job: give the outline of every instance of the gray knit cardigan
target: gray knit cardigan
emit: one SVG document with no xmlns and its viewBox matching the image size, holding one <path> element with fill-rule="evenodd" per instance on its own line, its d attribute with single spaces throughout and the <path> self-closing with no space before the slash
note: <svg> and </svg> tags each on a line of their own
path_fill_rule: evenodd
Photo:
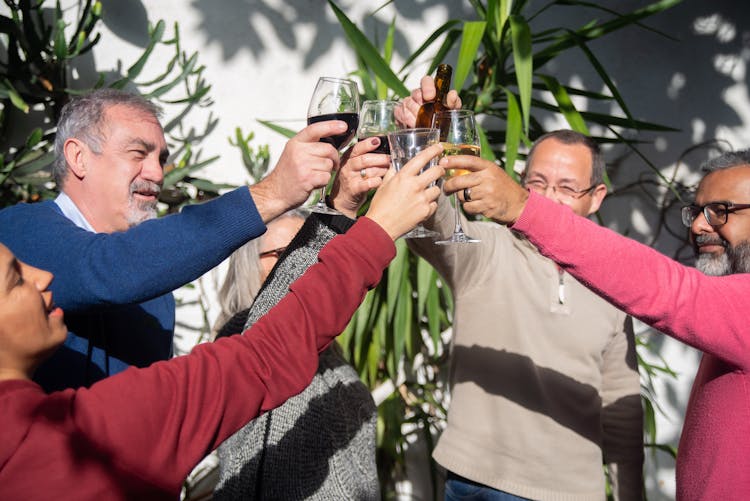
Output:
<svg viewBox="0 0 750 501">
<path fill-rule="evenodd" d="M 311 383 L 302 393 L 289 399 L 285 404 L 256 418 L 224 442 L 219 449 L 220 477 L 213 496 L 218 500 L 378 500 L 380 495 L 375 456 L 376 423 L 377 411 L 368 389 L 359 379 L 355 371 L 340 355 L 338 347 L 335 343 L 320 355 L 318 370 Z M 344 233 L 354 222 L 345 217 L 311 214 L 269 276 L 246 316 L 243 312 L 238 318 L 246 319 L 245 328 L 251 326 L 287 293 L 289 285 L 314 263 L 321 248 L 338 233 Z M 231 320 L 219 335 L 239 331 Z M 330 278 L 330 287 L 336 287 L 336 276 Z"/>
</svg>

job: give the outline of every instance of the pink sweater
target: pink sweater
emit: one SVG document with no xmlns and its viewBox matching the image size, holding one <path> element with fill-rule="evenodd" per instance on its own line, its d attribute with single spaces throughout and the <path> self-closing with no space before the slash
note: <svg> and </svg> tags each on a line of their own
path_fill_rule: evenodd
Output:
<svg viewBox="0 0 750 501">
<path fill-rule="evenodd" d="M 379 281 L 384 267 L 396 253 L 391 239 L 377 224 L 363 217 L 345 235 L 337 237 L 320 252 L 320 261 L 291 286 L 291 292 L 274 308 L 242 336 L 234 336 L 195 348 L 190 355 L 158 363 L 144 369 L 132 368 L 94 384 L 90 389 L 68 390 L 47 394 L 31 380 L 0 381 L 0 499 L 73 499 L 78 500 L 177 499 L 182 481 L 201 458 L 252 418 L 281 404 L 289 397 L 301 392 L 311 380 L 318 365 L 318 351 L 324 349 L 345 326 L 366 292 Z"/>
<path fill-rule="evenodd" d="M 547 256 L 556 261 L 583 283 L 619 308 L 659 330 L 704 352 L 687 408 L 677 459 L 677 500 L 716 500 L 743 499 L 750 494 L 750 329 L 747 319 L 750 308 L 750 275 L 743 274 L 720 277 L 709 277 L 695 269 L 684 266 L 648 247 L 600 226 L 532 192 L 527 207 L 512 228 L 523 233 Z"/>
</svg>

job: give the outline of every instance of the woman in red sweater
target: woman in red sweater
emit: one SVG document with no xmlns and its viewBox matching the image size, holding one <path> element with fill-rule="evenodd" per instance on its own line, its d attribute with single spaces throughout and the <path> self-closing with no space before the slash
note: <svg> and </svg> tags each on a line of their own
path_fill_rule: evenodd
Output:
<svg viewBox="0 0 750 501">
<path fill-rule="evenodd" d="M 62 311 L 54 306 L 52 295 L 47 289 L 53 275 L 19 262 L 6 247 L 0 246 L 0 413 L 4 418 L 0 431 L 0 499 L 176 499 L 184 477 L 201 458 L 252 418 L 281 404 L 309 384 L 317 366 L 318 356 L 344 328 L 368 289 L 375 285 L 395 253 L 394 240 L 434 212 L 439 188 L 430 185 L 444 173 L 438 166 L 419 174 L 419 169 L 442 150 L 437 144 L 418 155 L 396 176 L 391 171 L 374 197 L 368 213 L 345 234 L 335 238 L 320 253 L 319 262 L 290 287 L 290 293 L 271 311 L 243 335 L 221 339 L 215 343 L 198 346 L 190 355 L 158 363 L 144 369 L 132 368 L 87 388 L 45 394 L 31 379 L 34 369 L 64 341 L 66 333 Z"/>
</svg>

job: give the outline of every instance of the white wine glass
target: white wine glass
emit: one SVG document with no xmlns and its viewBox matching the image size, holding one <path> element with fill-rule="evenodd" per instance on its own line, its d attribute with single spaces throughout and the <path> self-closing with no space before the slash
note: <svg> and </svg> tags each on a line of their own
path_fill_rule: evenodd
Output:
<svg viewBox="0 0 750 501">
<path fill-rule="evenodd" d="M 359 121 L 359 92 L 356 84 L 353 80 L 329 77 L 320 77 L 317 83 L 309 104 L 307 116 L 308 125 L 319 122 L 330 120 L 341 120 L 347 123 L 348 127 L 344 133 L 321 138 L 320 141 L 331 144 L 341 153 L 351 143 L 357 129 Z M 321 187 L 320 198 L 311 210 L 318 213 L 333 214 L 340 214 L 340 212 L 327 206 L 325 199 L 327 186 Z"/>
<path fill-rule="evenodd" d="M 439 142 L 439 130 L 431 128 L 416 128 L 412 129 L 404 129 L 388 133 L 388 139 L 390 147 L 391 162 L 394 168 L 397 172 L 410 160 L 420 152 L 430 146 Z M 440 237 L 439 233 L 428 229 L 419 224 L 413 229 L 402 236 L 405 238 L 431 238 Z M 424 170 L 437 164 L 439 158 L 436 156 L 425 165 L 422 170 Z"/>
<path fill-rule="evenodd" d="M 439 130 L 440 141 L 444 146 L 443 156 L 456 155 L 467 155 L 480 156 L 480 144 L 475 122 L 474 113 L 470 110 L 448 110 L 437 113 L 433 118 L 433 126 Z M 458 243 L 478 243 L 482 241 L 464 233 L 461 222 L 461 207 L 457 196 L 454 192 L 453 198 L 455 213 L 455 222 L 454 231 L 450 237 L 444 240 L 435 241 L 435 244 L 442 245 Z M 463 169 L 446 169 L 445 179 L 449 179 L 452 177 L 466 174 L 470 171 Z"/>
</svg>

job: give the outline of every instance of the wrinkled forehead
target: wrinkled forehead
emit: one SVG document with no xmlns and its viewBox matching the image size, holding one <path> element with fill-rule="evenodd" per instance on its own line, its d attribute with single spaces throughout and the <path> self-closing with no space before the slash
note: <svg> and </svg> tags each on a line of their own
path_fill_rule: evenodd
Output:
<svg viewBox="0 0 750 501">
<path fill-rule="evenodd" d="M 572 144 L 563 143 L 553 138 L 549 138 L 538 144 L 529 163 L 527 163 L 525 177 L 529 179 L 535 177 L 547 180 L 564 181 L 586 183 L 592 178 L 592 159 L 590 150 L 583 144 L 578 143 Z"/>
<path fill-rule="evenodd" d="M 149 111 L 137 107 L 121 104 L 109 106 L 105 111 L 100 128 L 100 135 L 101 139 L 122 148 L 138 144 L 143 146 L 149 151 L 158 151 L 164 156 L 168 155 L 168 148 L 161 123 L 157 117 Z"/>
</svg>

